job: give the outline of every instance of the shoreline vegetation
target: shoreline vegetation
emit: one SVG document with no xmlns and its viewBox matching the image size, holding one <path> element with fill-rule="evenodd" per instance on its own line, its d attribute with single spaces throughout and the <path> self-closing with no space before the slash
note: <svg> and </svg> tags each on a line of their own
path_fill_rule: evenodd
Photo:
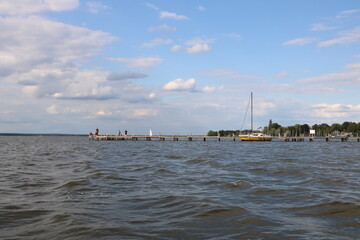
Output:
<svg viewBox="0 0 360 240">
<path fill-rule="evenodd" d="M 270 118 L 268 126 L 265 126 L 253 131 L 254 132 L 261 132 L 268 135 L 275 137 L 310 137 L 310 130 L 315 130 L 315 134 L 312 136 L 319 137 L 336 136 L 349 137 L 356 136 L 360 136 L 360 123 L 346 121 L 341 124 L 339 123 L 334 123 L 330 125 L 326 123 L 316 124 L 311 126 L 307 124 L 297 124 L 290 126 L 284 127 L 277 123 L 274 123 Z M 207 136 L 218 136 L 222 137 L 229 136 L 237 136 L 243 134 L 249 134 L 252 130 L 248 129 L 246 130 L 222 130 L 216 131 L 210 130 L 207 134 Z"/>
</svg>

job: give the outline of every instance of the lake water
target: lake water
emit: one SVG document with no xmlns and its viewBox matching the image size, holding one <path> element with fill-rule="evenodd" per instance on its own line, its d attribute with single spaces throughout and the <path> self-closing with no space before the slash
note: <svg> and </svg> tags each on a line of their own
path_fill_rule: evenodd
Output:
<svg viewBox="0 0 360 240">
<path fill-rule="evenodd" d="M 360 142 L 287 142 L 193 141 L 88 141 L 88 137 L 52 136 L 0 136 L 0 239 L 190 239 L 359 239 L 360 233 Z"/>
</svg>

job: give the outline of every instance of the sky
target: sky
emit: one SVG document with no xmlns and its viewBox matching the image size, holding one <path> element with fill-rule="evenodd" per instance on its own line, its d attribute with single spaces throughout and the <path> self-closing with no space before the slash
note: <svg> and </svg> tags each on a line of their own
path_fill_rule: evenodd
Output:
<svg viewBox="0 0 360 240">
<path fill-rule="evenodd" d="M 360 122 L 360 0 L 305 0 L 299 1 L 277 0 L 192 0 L 101 0 L 0 0 L 0 133 L 72 133 L 81 134 L 100 129 L 100 134 L 115 134 L 126 129 L 131 134 L 148 134 L 151 128 L 154 134 L 206 134 L 209 130 L 250 129 L 250 117 L 246 114 L 250 93 L 254 92 L 254 128 L 266 126 L 270 120 L 284 126 L 299 124 L 331 123 L 349 121 Z"/>
</svg>

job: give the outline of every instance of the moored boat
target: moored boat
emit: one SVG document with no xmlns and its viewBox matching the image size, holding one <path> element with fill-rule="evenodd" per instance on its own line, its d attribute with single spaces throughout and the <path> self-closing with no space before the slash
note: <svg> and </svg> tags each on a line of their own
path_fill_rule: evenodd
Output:
<svg viewBox="0 0 360 240">
<path fill-rule="evenodd" d="M 252 134 L 244 135 L 240 135 L 239 138 L 243 141 L 271 141 L 272 139 L 272 137 L 267 135 L 265 135 L 262 133 L 250 133 Z"/>
<path fill-rule="evenodd" d="M 251 130 L 249 134 L 245 135 L 239 135 L 239 137 L 241 140 L 242 141 L 271 141 L 272 139 L 272 137 L 259 132 L 253 132 L 253 94 L 251 91 L 251 96 L 250 101 L 251 99 Z"/>
</svg>

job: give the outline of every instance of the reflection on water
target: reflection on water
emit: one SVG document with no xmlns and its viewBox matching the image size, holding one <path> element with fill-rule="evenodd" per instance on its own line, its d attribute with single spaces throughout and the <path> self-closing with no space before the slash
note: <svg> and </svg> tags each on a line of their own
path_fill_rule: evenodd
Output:
<svg viewBox="0 0 360 240">
<path fill-rule="evenodd" d="M 259 142 L 177 141 L 130 141 L 106 142 L 88 141 L 86 137 L 36 136 L 28 137 L 2 136 L 0 142 L 0 239 L 7 239 L 356 239 L 360 234 L 360 143 L 354 142 Z"/>
</svg>

